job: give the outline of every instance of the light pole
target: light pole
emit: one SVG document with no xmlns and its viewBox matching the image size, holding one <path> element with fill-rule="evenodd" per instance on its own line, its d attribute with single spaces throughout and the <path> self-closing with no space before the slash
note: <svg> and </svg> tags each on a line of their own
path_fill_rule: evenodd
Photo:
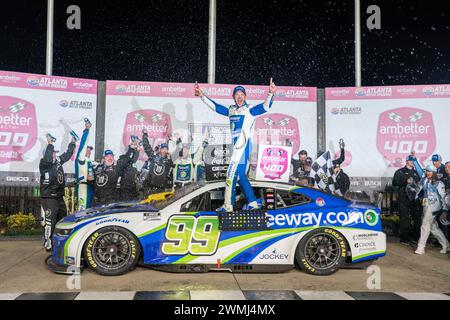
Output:
<svg viewBox="0 0 450 320">
<path fill-rule="evenodd" d="M 53 65 L 53 38 L 54 16 L 54 0 L 47 0 L 47 28 L 46 51 L 46 75 L 52 75 Z"/>
<path fill-rule="evenodd" d="M 360 0 L 355 0 L 355 23 L 354 21 L 355 29 L 355 86 L 360 87 L 361 85 L 361 32 L 360 9 Z"/>
<path fill-rule="evenodd" d="M 208 48 L 208 83 L 212 84 L 215 83 L 215 71 L 216 49 L 216 0 L 209 0 L 209 25 Z"/>
</svg>

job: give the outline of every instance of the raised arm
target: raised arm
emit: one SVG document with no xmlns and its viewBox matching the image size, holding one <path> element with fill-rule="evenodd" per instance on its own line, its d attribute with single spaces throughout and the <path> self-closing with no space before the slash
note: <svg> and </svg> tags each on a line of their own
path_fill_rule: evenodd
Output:
<svg viewBox="0 0 450 320">
<path fill-rule="evenodd" d="M 149 142 L 148 135 L 148 133 L 147 132 L 143 132 L 143 136 L 142 139 L 144 151 L 151 160 L 154 156 L 154 152 Z"/>
<path fill-rule="evenodd" d="M 199 96 L 204 103 L 212 110 L 222 115 L 227 116 L 229 115 L 229 111 L 228 108 L 222 105 L 217 103 L 203 94 L 202 90 L 200 88 L 199 84 L 196 82 L 194 86 L 194 90 L 195 96 Z"/>
<path fill-rule="evenodd" d="M 66 152 L 65 152 L 60 156 L 59 157 L 61 165 L 62 165 L 66 162 L 69 161 L 73 154 L 76 146 L 76 143 L 72 140 L 69 144 Z"/>
<path fill-rule="evenodd" d="M 86 118 L 85 119 L 85 128 L 83 131 L 82 137 L 80 141 L 79 147 L 76 156 L 76 160 L 80 159 L 78 160 L 84 161 L 86 152 L 88 136 L 89 136 L 89 131 L 92 125 L 90 121 Z"/>
<path fill-rule="evenodd" d="M 272 78 L 270 78 L 269 92 L 264 102 L 257 105 L 256 105 L 250 109 L 250 113 L 254 116 L 260 115 L 265 113 L 268 112 L 272 105 L 273 101 L 274 93 L 276 92 L 277 88 L 275 84 L 272 80 Z"/>
<path fill-rule="evenodd" d="M 124 169 L 130 165 L 131 165 L 136 162 L 139 156 L 139 152 L 135 146 L 134 145 L 130 145 L 126 153 L 120 156 L 117 162 L 118 177 L 119 175 L 120 177 L 123 173 Z"/>
<path fill-rule="evenodd" d="M 196 152 L 192 155 L 193 163 L 195 165 L 199 163 L 203 160 L 203 156 L 204 150 L 208 145 L 207 139 L 206 141 L 205 139 L 199 147 L 198 147 Z"/>
</svg>

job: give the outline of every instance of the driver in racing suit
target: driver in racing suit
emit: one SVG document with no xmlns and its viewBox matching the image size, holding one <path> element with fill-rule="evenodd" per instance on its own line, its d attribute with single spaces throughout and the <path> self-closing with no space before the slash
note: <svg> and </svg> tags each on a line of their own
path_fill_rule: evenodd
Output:
<svg viewBox="0 0 450 320">
<path fill-rule="evenodd" d="M 246 174 L 248 160 L 251 153 L 252 142 L 251 144 L 252 131 L 256 117 L 267 112 L 271 108 L 276 87 L 271 77 L 268 96 L 264 102 L 255 106 L 249 105 L 246 101 L 246 92 L 244 87 L 240 86 L 235 87 L 233 91 L 233 97 L 235 104 L 228 107 L 221 105 L 204 95 L 197 82 L 194 87 L 195 95 L 200 97 L 205 104 L 214 111 L 222 115 L 229 117 L 233 147 L 233 151 L 227 173 L 224 204 L 218 211 L 232 212 L 235 201 L 235 187 L 238 179 L 242 190 L 248 203 L 247 209 L 251 210 L 260 208 L 257 200 Z"/>
</svg>

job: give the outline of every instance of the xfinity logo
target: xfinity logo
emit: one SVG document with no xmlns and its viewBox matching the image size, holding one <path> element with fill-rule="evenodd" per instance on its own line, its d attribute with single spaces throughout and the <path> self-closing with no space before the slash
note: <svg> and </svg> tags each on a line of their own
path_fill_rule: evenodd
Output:
<svg viewBox="0 0 450 320">
<path fill-rule="evenodd" d="M 28 177 L 12 176 L 7 176 L 6 179 L 7 182 L 29 182 L 30 180 L 30 178 Z"/>
<path fill-rule="evenodd" d="M 268 260 L 287 260 L 289 255 L 287 254 L 281 253 L 274 249 L 273 251 L 269 253 L 262 254 L 258 257 L 261 259 Z"/>
</svg>

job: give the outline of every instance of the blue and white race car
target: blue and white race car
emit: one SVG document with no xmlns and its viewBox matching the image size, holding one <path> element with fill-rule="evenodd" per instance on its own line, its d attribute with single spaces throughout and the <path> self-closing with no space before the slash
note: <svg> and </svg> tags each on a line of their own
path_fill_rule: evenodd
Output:
<svg viewBox="0 0 450 320">
<path fill-rule="evenodd" d="M 46 262 L 51 270 L 60 273 L 72 273 L 86 266 L 103 275 L 120 275 L 131 270 L 138 264 L 162 270 L 176 272 L 205 272 L 211 270 L 224 270 L 234 272 L 280 272 L 292 269 L 296 266 L 308 273 L 318 275 L 329 275 L 346 265 L 376 259 L 386 254 L 386 237 L 382 230 L 379 208 L 366 204 L 361 204 L 314 189 L 279 183 L 251 181 L 252 187 L 262 202 L 262 211 L 245 211 L 245 199 L 238 194 L 234 213 L 218 213 L 214 211 L 223 204 L 225 182 L 217 182 L 192 186 L 183 192 L 159 194 L 151 196 L 152 201 L 118 203 L 77 212 L 61 220 L 56 226 L 53 241 L 53 252 Z"/>
</svg>

